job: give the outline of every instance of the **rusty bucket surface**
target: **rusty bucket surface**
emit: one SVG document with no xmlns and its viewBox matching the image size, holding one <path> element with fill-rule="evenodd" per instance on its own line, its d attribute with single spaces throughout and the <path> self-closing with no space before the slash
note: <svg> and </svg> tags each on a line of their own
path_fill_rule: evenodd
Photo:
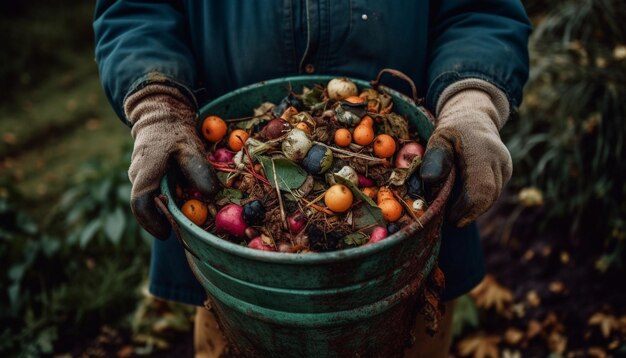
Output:
<svg viewBox="0 0 626 358">
<path fill-rule="evenodd" d="M 211 307 L 216 313 L 227 338 L 241 356 L 250 357 L 389 357 L 399 355 L 406 346 L 418 309 L 418 296 L 424 281 L 435 265 L 439 249 L 438 233 L 442 210 L 451 186 L 451 178 L 421 220 L 378 243 L 339 251 L 309 254 L 295 254 L 258 251 L 229 242 L 206 232 L 186 218 L 175 204 L 170 184 L 166 177 L 161 184 L 162 193 L 167 197 L 167 208 L 174 220 L 187 251 L 188 260 L 194 273 L 207 292 Z M 252 109 L 267 101 L 278 103 L 291 89 L 297 93 L 305 86 L 328 82 L 332 76 L 298 76 L 267 81 L 239 89 L 214 100 L 201 109 L 200 116 L 217 115 L 223 118 L 237 118 L 249 116 Z M 412 99 L 393 90 L 379 86 L 394 98 L 394 111 L 406 116 L 424 144 L 432 131 L 429 114 Z M 369 82 L 352 79 L 361 88 L 371 87 Z"/>
</svg>

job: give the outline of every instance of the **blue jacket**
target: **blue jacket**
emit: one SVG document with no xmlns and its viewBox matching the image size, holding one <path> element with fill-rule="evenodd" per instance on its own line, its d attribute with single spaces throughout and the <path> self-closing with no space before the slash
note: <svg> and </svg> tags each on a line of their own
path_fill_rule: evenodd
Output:
<svg viewBox="0 0 626 358">
<path fill-rule="evenodd" d="M 128 94 L 151 82 L 168 82 L 183 89 L 188 93 L 204 93 L 202 100 L 213 98 L 237 88 L 263 80 L 312 71 L 316 73 L 344 75 L 364 79 L 373 79 L 379 70 L 386 67 L 397 69 L 409 75 L 415 81 L 421 96 L 426 96 L 428 108 L 432 110 L 441 92 L 452 82 L 469 77 L 481 78 L 496 85 L 506 93 L 512 106 L 519 105 L 528 70 L 527 40 L 531 25 L 519 0 L 460 0 L 426 1 L 421 0 L 385 1 L 347 0 L 342 1 L 282 0 L 245 1 L 241 0 L 219 1 L 182 0 L 160 1 L 129 1 L 99 0 L 95 12 L 96 58 L 105 92 L 119 116 L 123 119 L 122 102 Z"/>
<path fill-rule="evenodd" d="M 478 78 L 490 82 L 505 92 L 513 109 L 520 104 L 522 89 L 528 74 L 527 42 L 530 29 L 529 21 L 519 0 L 405 0 L 383 1 L 349 0 L 338 1 L 304 0 L 223 1 L 161 0 L 98 0 L 95 14 L 96 58 L 105 92 L 120 118 L 124 119 L 122 105 L 126 96 L 148 84 L 158 82 L 175 86 L 200 103 L 245 85 L 272 78 L 309 73 L 343 75 L 367 80 L 374 78 L 380 69 L 388 67 L 402 71 L 413 79 L 421 96 L 426 97 L 426 105 L 432 112 L 442 91 L 453 82 L 467 78 Z M 475 225 L 460 229 L 444 226 L 442 245 L 439 261 L 447 281 L 444 299 L 451 299 L 471 289 L 484 276 L 484 261 Z M 200 305 L 205 294 L 191 274 L 179 244 L 172 239 L 164 242 L 154 242 L 150 291 L 160 297 Z M 402 89 L 403 83 L 389 86 Z"/>
</svg>

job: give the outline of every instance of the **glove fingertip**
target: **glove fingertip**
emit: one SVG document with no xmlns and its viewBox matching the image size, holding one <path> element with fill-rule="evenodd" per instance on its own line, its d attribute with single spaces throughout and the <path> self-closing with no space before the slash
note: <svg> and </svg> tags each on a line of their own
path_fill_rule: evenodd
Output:
<svg viewBox="0 0 626 358">
<path fill-rule="evenodd" d="M 135 217 L 140 225 L 153 236 L 160 240 L 165 240 L 169 237 L 171 230 L 170 224 L 167 221 L 163 215 L 156 207 L 154 203 L 154 198 L 158 193 L 158 191 L 151 191 L 151 192 L 141 195 L 131 200 L 131 208 Z"/>
<path fill-rule="evenodd" d="M 209 196 L 215 194 L 219 189 L 219 183 L 213 167 L 205 160 L 200 156 L 191 156 L 186 161 L 180 163 L 183 173 L 195 188 L 203 194 Z"/>
<path fill-rule="evenodd" d="M 436 183 L 445 179 L 451 170 L 452 164 L 452 157 L 448 150 L 443 148 L 435 147 L 433 148 L 428 148 L 424 155 L 420 171 L 420 175 L 425 183 Z"/>
</svg>

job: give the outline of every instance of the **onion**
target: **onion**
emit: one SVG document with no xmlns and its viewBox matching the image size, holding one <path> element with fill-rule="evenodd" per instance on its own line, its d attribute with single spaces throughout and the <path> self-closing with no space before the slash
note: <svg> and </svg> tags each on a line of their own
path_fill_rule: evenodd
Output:
<svg viewBox="0 0 626 358">
<path fill-rule="evenodd" d="M 209 159 L 214 162 L 229 164 L 233 164 L 234 160 L 235 153 L 225 148 L 219 148 L 214 151 L 214 153 L 210 154 Z"/>
<path fill-rule="evenodd" d="M 282 150 L 284 155 L 289 159 L 295 161 L 299 161 L 303 159 L 311 148 L 313 144 L 309 138 L 306 133 L 301 130 L 297 129 L 292 129 L 287 135 L 282 144 Z"/>
<path fill-rule="evenodd" d="M 222 208 L 216 215 L 215 222 L 216 232 L 228 234 L 240 238 L 244 238 L 247 226 L 243 218 L 243 207 L 236 204 L 229 204 Z"/>
<path fill-rule="evenodd" d="M 341 100 L 351 96 L 357 96 L 358 92 L 357 86 L 350 80 L 344 77 L 335 78 L 330 81 L 327 86 L 327 91 L 330 98 L 334 100 Z"/>
<path fill-rule="evenodd" d="M 263 138 L 271 140 L 277 138 L 281 136 L 288 131 L 289 125 L 286 121 L 282 119 L 277 118 L 268 122 L 261 132 Z"/>
<path fill-rule="evenodd" d="M 398 151 L 395 162 L 395 168 L 409 168 L 411 164 L 415 157 L 423 157 L 424 151 L 424 147 L 420 144 L 415 142 L 411 142 L 406 144 Z"/>
</svg>

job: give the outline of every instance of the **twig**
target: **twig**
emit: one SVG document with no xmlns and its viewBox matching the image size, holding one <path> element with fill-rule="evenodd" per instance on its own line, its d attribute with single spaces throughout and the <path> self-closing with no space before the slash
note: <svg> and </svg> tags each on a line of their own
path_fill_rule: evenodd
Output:
<svg viewBox="0 0 626 358">
<path fill-rule="evenodd" d="M 307 204 L 306 208 L 307 207 L 310 207 L 309 206 L 318 211 L 326 214 L 334 216 L 335 214 L 335 213 L 328 209 L 320 206 L 309 201 L 304 198 L 302 198 Z"/>
<path fill-rule="evenodd" d="M 232 123 L 250 120 L 251 119 L 262 117 L 266 115 L 272 111 L 272 109 L 270 109 L 265 112 L 261 114 L 257 115 L 249 116 L 245 117 L 235 118 L 224 119 L 224 121 L 228 123 Z"/>
<path fill-rule="evenodd" d="M 284 209 L 284 208 L 280 191 L 280 186 L 279 188 L 277 177 L 274 160 L 272 158 L 271 160 L 272 164 L 273 174 L 275 186 L 277 193 L 281 215 L 281 218 L 283 229 L 288 230 L 289 226 L 287 225 L 286 216 Z"/>
<path fill-rule="evenodd" d="M 335 152 L 339 153 L 366 160 L 374 162 L 383 163 L 385 162 L 385 159 L 372 157 L 372 156 L 363 155 L 361 154 L 348 151 L 330 146 L 323 143 L 322 142 L 314 141 L 315 144 L 318 144 L 330 149 L 334 152 Z"/>
</svg>

